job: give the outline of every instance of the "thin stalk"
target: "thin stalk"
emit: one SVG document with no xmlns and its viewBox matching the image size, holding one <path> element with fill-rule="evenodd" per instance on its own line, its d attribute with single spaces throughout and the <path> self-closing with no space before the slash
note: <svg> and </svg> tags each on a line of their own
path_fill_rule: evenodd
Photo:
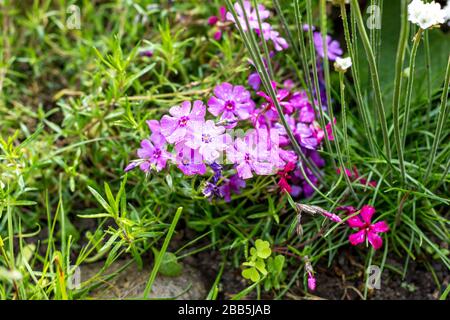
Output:
<svg viewBox="0 0 450 320">
<path fill-rule="evenodd" d="M 345 4 L 342 2 L 340 6 L 346 44 L 349 54 L 353 64 L 351 70 L 354 83 L 356 98 L 357 106 L 362 118 L 366 137 L 367 137 L 372 155 L 376 156 L 376 150 L 373 139 L 372 129 L 368 120 L 368 113 L 362 96 L 358 71 L 357 57 L 354 50 L 352 45 L 349 31 L 347 14 Z"/>
<path fill-rule="evenodd" d="M 392 107 L 393 113 L 393 121 L 394 135 L 397 151 L 397 155 L 399 162 L 399 168 L 401 173 L 403 184 L 406 180 L 403 146 L 401 141 L 400 130 L 399 113 L 401 101 L 400 100 L 400 93 L 402 85 L 402 73 L 406 50 L 407 40 L 409 32 L 409 23 L 407 19 L 407 0 L 402 0 L 401 9 L 401 25 L 400 36 L 396 55 L 395 74 L 393 97 L 393 103 Z"/>
<path fill-rule="evenodd" d="M 349 152 L 350 146 L 349 148 L 348 139 L 348 132 L 347 115 L 345 97 L 345 92 L 344 73 L 339 71 L 340 89 L 341 100 L 342 114 L 342 123 L 343 129 L 344 143 L 344 147 L 346 151 L 347 161 L 350 168 L 352 167 Z"/>
<path fill-rule="evenodd" d="M 430 129 L 430 116 L 432 105 L 432 93 L 431 72 L 431 58 L 430 51 L 429 36 L 429 32 L 427 29 L 424 34 L 425 54 L 425 61 L 427 73 L 426 72 L 427 84 L 427 103 L 428 101 L 426 117 L 427 115 L 427 129 Z M 427 138 L 427 143 L 428 141 L 428 136 Z"/>
<path fill-rule="evenodd" d="M 413 44 L 411 51 L 409 66 L 409 72 L 408 83 L 405 102 L 405 108 L 403 120 L 402 137 L 402 147 L 404 147 L 406 139 L 408 127 L 409 118 L 411 106 L 412 95 L 414 83 L 415 65 L 416 56 L 417 52 L 419 46 L 423 31 L 420 27 L 418 31 L 414 37 Z"/>
<path fill-rule="evenodd" d="M 381 90 L 378 73 L 378 70 L 373 52 L 365 29 L 364 24 L 358 2 L 357 0 L 352 0 L 351 4 L 355 9 L 355 15 L 358 28 L 364 48 L 366 53 L 371 75 L 371 78 L 374 89 L 377 111 L 381 126 L 382 130 L 384 145 L 386 153 L 386 157 L 390 165 L 391 162 L 391 150 L 390 146 L 388 129 Z"/>
<path fill-rule="evenodd" d="M 183 208 L 179 207 L 176 212 L 173 220 L 170 226 L 163 244 L 161 249 L 157 255 L 155 259 L 154 265 L 148 281 L 143 294 L 143 299 L 147 299 L 152 287 L 153 283 L 155 279 L 161 264 L 164 256 L 166 252 L 176 226 L 183 210 Z"/>
<path fill-rule="evenodd" d="M 307 94 L 308 94 L 308 98 L 311 104 L 314 104 L 313 86 L 308 66 L 308 61 L 303 30 L 303 25 L 301 13 L 300 14 L 299 0 L 295 0 L 294 5 L 295 14 L 298 37 L 300 48 L 301 61 L 308 89 Z M 316 117 L 317 117 L 316 108 L 313 108 Z"/>
<path fill-rule="evenodd" d="M 335 128 L 334 123 L 335 122 L 331 121 L 332 130 L 334 134 L 335 143 L 337 151 L 338 158 L 341 168 L 341 172 L 343 173 L 346 183 L 354 198 L 358 201 L 360 201 L 354 190 L 352 186 L 352 182 L 350 181 L 350 177 L 346 174 L 345 169 L 345 165 L 340 147 L 338 134 Z M 339 72 L 340 84 L 341 103 L 343 108 L 343 114 L 342 118 L 345 119 L 346 116 L 345 111 L 345 97 L 344 93 L 345 91 L 345 87 L 343 79 L 343 72 Z M 348 141 L 345 136 L 346 136 L 346 131 L 347 129 L 346 124 L 346 120 L 342 120 L 345 122 L 344 129 L 344 144 L 346 148 L 347 154 L 349 154 L 349 150 Z M 333 115 L 332 107 L 330 108 L 331 117 Z M 349 162 L 351 157 L 347 156 Z"/>
<path fill-rule="evenodd" d="M 358 200 L 358 198 L 355 193 L 349 178 L 345 173 L 345 166 L 344 162 L 343 157 L 339 143 L 339 138 L 335 128 L 334 121 L 333 106 L 331 101 L 331 97 L 330 90 L 331 86 L 329 70 L 328 50 L 327 41 L 327 29 L 326 4 L 326 0 L 320 0 L 320 20 L 322 36 L 324 54 L 323 63 L 324 74 L 326 86 L 326 96 L 329 114 L 330 114 L 330 122 L 335 141 L 336 150 L 341 169 L 344 173 L 345 180 L 353 196 Z M 341 98 L 343 98 L 342 94 L 343 90 L 343 79 L 341 82 Z M 344 144 L 349 144 L 344 134 Z M 341 100 L 341 103 L 346 103 Z M 328 136 L 327 134 L 324 135 Z"/>
<path fill-rule="evenodd" d="M 310 44 L 310 55 L 313 61 L 312 66 L 314 84 L 314 88 L 316 95 L 319 108 L 319 116 L 320 114 L 319 120 L 320 124 L 323 129 L 326 127 L 324 114 L 323 112 L 323 108 L 318 77 L 317 65 L 316 64 L 317 59 L 314 46 Z M 311 0 L 306 1 L 307 6 L 306 10 L 307 14 L 307 23 L 309 27 L 308 30 L 309 38 L 311 42 L 313 41 L 312 22 L 312 7 Z M 331 144 L 327 135 L 325 135 L 325 144 L 326 148 L 331 155 L 333 155 L 333 150 Z M 336 169 L 336 164 L 334 159 L 335 158 L 331 157 L 333 165 Z"/>
<path fill-rule="evenodd" d="M 275 75 L 273 70 L 272 65 L 270 58 L 270 54 L 268 49 L 267 44 L 261 31 L 261 38 L 263 38 L 262 45 L 263 43 L 263 49 L 265 56 L 267 65 L 269 72 L 269 77 L 273 78 Z M 262 25 L 261 19 L 260 17 L 259 10 L 256 10 L 257 17 L 258 21 L 259 30 L 262 30 L 263 30 Z M 254 0 L 253 3 L 254 7 L 257 8 L 257 4 L 256 0 Z"/>
<path fill-rule="evenodd" d="M 425 184 L 431 172 L 435 159 L 438 146 L 441 140 L 441 136 L 445 121 L 447 117 L 446 116 L 448 107 L 447 103 L 449 91 L 450 71 L 450 54 L 447 65 L 444 85 L 441 97 L 441 103 L 440 105 L 437 126 L 435 132 L 432 146 L 430 159 L 428 165 L 424 179 Z"/>
</svg>

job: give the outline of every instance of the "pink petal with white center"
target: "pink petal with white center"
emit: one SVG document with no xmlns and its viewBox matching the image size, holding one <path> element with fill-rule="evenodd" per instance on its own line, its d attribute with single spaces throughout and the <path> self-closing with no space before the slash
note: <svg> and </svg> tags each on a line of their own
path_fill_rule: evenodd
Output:
<svg viewBox="0 0 450 320">
<path fill-rule="evenodd" d="M 190 118 L 193 122 L 195 120 L 198 121 L 203 121 L 206 111 L 206 109 L 202 101 L 198 100 L 197 100 L 195 101 L 194 101 L 192 110 L 190 114 Z"/>
<path fill-rule="evenodd" d="M 375 250 L 379 249 L 382 245 L 382 239 L 377 233 L 370 231 L 369 231 L 367 236 L 368 238 L 369 243 L 372 245 Z"/>
<path fill-rule="evenodd" d="M 370 227 L 371 230 L 377 233 L 380 233 L 389 231 L 389 227 L 386 221 L 379 221 L 379 222 L 372 224 Z"/>
<path fill-rule="evenodd" d="M 209 106 L 208 110 L 212 115 L 217 116 L 223 111 L 225 104 L 225 103 L 223 100 L 219 99 L 214 96 L 212 96 L 208 101 L 208 106 Z"/>
<path fill-rule="evenodd" d="M 179 118 L 183 116 L 187 116 L 189 113 L 191 107 L 191 103 L 187 101 L 184 101 L 181 105 L 177 106 L 174 106 L 169 109 L 169 113 L 173 116 L 177 118 Z"/>
<path fill-rule="evenodd" d="M 364 205 L 361 210 L 360 213 L 361 216 L 363 220 L 364 221 L 368 224 L 370 224 L 374 213 L 375 213 L 375 208 L 369 205 Z"/>
<path fill-rule="evenodd" d="M 366 233 L 366 231 L 364 230 L 362 230 L 350 235 L 349 238 L 349 242 L 353 245 L 355 246 L 365 241 Z"/>
<path fill-rule="evenodd" d="M 250 165 L 246 162 L 241 162 L 236 168 L 238 174 L 240 178 L 244 179 L 248 179 L 252 177 L 253 176 L 252 174 Z"/>
<path fill-rule="evenodd" d="M 230 83 L 226 83 L 226 82 L 219 85 L 214 88 L 214 94 L 220 99 L 225 101 L 233 99 L 232 98 L 233 87 Z"/>
<path fill-rule="evenodd" d="M 166 136 L 166 140 L 170 143 L 177 143 L 183 140 L 183 139 L 186 135 L 187 131 L 186 127 L 179 127 L 173 131 L 169 136 Z"/>
<path fill-rule="evenodd" d="M 171 135 L 178 125 L 178 121 L 176 118 L 166 115 L 164 115 L 161 120 L 161 126 L 160 128 L 161 134 L 165 136 L 166 138 Z"/>
</svg>

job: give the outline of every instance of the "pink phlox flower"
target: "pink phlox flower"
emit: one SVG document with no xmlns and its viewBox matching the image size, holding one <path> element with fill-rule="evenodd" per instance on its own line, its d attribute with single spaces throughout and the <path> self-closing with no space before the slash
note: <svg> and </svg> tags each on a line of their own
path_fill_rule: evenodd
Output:
<svg viewBox="0 0 450 320">
<path fill-rule="evenodd" d="M 185 144 L 189 147 L 193 149 L 197 149 L 207 163 L 211 163 L 218 159 L 221 155 L 223 150 L 227 149 L 227 146 L 231 145 L 231 138 L 228 134 L 224 134 L 225 128 L 221 126 L 216 126 L 213 120 L 207 120 L 206 122 L 202 123 L 197 127 L 192 130 L 192 134 L 186 139 Z"/>
<path fill-rule="evenodd" d="M 375 208 L 369 205 L 364 205 L 361 209 L 357 215 L 353 215 L 357 212 L 353 207 L 348 206 L 346 207 L 340 207 L 336 210 L 342 210 L 347 212 L 351 217 L 347 221 L 349 227 L 359 229 L 356 233 L 349 235 L 349 242 L 353 245 L 357 245 L 366 241 L 367 240 L 372 246 L 375 250 L 379 249 L 382 245 L 382 239 L 379 235 L 379 233 L 389 232 L 389 227 L 386 221 L 381 221 L 374 223 L 371 222 L 372 218 L 375 213 Z"/>
<path fill-rule="evenodd" d="M 208 111 L 215 116 L 221 115 L 221 120 L 227 119 L 228 120 L 245 120 L 249 118 L 255 106 L 249 91 L 242 86 L 233 86 L 228 83 L 222 83 L 214 88 L 214 92 L 215 96 L 212 96 L 208 101 Z M 231 125 L 227 126 L 227 128 L 233 128 L 237 123 L 235 122 Z"/>
<path fill-rule="evenodd" d="M 228 160 L 235 164 L 237 172 L 240 178 L 244 179 L 248 179 L 253 176 L 253 172 L 258 175 L 270 175 L 275 173 L 276 167 L 273 163 L 278 163 L 278 159 L 274 160 L 272 157 L 272 150 L 270 149 L 271 143 L 270 139 L 266 133 L 263 132 L 266 130 L 254 130 L 246 135 L 244 138 L 237 138 L 235 141 L 235 145 L 227 150 Z"/>
<path fill-rule="evenodd" d="M 180 106 L 175 106 L 169 109 L 170 116 L 168 115 L 164 115 L 161 120 L 160 132 L 166 139 L 170 143 L 177 143 L 183 140 L 190 132 L 193 128 L 198 127 L 199 124 L 203 123 L 206 111 L 205 106 L 201 100 L 194 101 L 191 111 L 191 103 L 188 101 L 183 102 Z"/>
</svg>

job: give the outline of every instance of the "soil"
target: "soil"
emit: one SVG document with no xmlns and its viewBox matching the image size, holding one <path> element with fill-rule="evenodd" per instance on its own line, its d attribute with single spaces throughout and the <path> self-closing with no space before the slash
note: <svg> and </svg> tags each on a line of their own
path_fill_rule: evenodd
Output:
<svg viewBox="0 0 450 320">
<path fill-rule="evenodd" d="M 328 299 L 337 300 L 341 299 L 348 300 L 362 299 L 364 294 L 364 263 L 357 255 L 354 250 L 341 251 L 341 256 L 336 258 L 331 266 L 327 266 L 326 261 L 322 261 L 315 267 L 317 283 L 317 290 L 312 293 L 304 291 L 302 273 L 297 281 L 286 294 L 285 299 Z M 423 264 L 415 262 L 410 262 L 407 273 L 404 279 L 398 273 L 385 268 L 382 274 L 379 289 L 372 289 L 367 292 L 367 298 L 375 300 L 437 300 L 450 282 L 450 270 L 436 261 L 431 263 L 441 288 L 439 289 L 434 280 L 431 272 L 425 268 Z M 200 269 L 207 283 L 211 286 L 217 275 L 222 260 L 219 254 L 215 252 L 203 252 L 194 257 L 190 258 L 186 262 Z M 240 270 L 228 264 L 225 268 L 221 281 L 219 299 L 228 299 L 248 286 L 247 282 L 240 276 Z M 388 258 L 386 264 L 394 267 L 398 270 L 403 270 L 403 261 L 397 258 Z M 269 293 L 262 293 L 262 299 L 273 299 L 273 295 Z M 255 291 L 245 298 L 249 299 L 256 298 Z M 290 277 L 295 270 L 290 270 Z"/>
</svg>

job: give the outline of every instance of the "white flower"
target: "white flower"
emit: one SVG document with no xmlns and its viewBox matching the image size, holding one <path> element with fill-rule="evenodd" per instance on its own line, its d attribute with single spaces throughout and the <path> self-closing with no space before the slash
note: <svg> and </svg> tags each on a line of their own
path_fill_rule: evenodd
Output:
<svg viewBox="0 0 450 320">
<path fill-rule="evenodd" d="M 445 22 L 445 17 L 446 15 L 444 10 L 442 10 L 440 4 L 433 1 L 429 3 L 425 3 L 420 0 L 413 0 L 408 6 L 408 20 L 413 23 L 418 25 L 422 29 L 427 29 L 433 26 L 441 24 Z"/>
<path fill-rule="evenodd" d="M 334 66 L 337 71 L 344 72 L 352 66 L 352 61 L 350 57 L 345 58 L 341 58 L 337 57 L 335 61 Z"/>
</svg>

